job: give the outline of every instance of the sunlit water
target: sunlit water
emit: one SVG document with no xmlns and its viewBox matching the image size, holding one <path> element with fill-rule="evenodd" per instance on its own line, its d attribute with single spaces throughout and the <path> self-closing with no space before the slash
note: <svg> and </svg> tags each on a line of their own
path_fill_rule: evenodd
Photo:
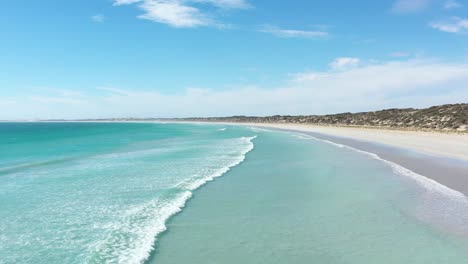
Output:
<svg viewBox="0 0 468 264">
<path fill-rule="evenodd" d="M 370 154 L 295 134 L 221 125 L 68 123 L 0 123 L 0 263 L 189 263 L 193 264 L 278 263 L 465 263 L 468 258 L 468 204 L 465 196 Z"/>
</svg>

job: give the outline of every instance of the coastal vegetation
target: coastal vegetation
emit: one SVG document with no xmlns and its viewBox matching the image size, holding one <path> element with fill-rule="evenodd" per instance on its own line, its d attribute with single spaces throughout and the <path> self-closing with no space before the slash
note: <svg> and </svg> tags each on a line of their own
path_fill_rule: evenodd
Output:
<svg viewBox="0 0 468 264">
<path fill-rule="evenodd" d="M 265 117 L 242 116 L 203 118 L 193 118 L 181 119 L 185 121 L 201 121 L 224 122 L 261 123 L 284 123 L 307 124 L 321 125 L 344 126 L 369 127 L 397 129 L 443 131 L 464 132 L 468 131 L 468 104 L 451 104 L 438 106 L 422 109 L 407 108 L 403 109 L 389 109 L 378 111 L 354 113 L 345 113 L 325 115 L 303 115 L 299 116 L 281 115 L 277 115 Z"/>
<path fill-rule="evenodd" d="M 243 123 L 273 123 L 296 124 L 305 124 L 327 126 L 341 126 L 406 130 L 413 130 L 434 131 L 447 132 L 468 133 L 468 103 L 462 104 L 450 104 L 430 107 L 422 109 L 408 108 L 396 109 L 398 108 L 376 111 L 352 113 L 349 112 L 345 113 L 322 115 L 277 115 L 261 117 L 259 116 L 240 116 L 218 117 L 200 117 L 178 118 L 120 118 L 72 120 L 73 121 L 84 121 L 133 122 L 157 121 L 210 122 Z M 69 120 L 45 120 L 48 121 L 71 121 Z"/>
</svg>

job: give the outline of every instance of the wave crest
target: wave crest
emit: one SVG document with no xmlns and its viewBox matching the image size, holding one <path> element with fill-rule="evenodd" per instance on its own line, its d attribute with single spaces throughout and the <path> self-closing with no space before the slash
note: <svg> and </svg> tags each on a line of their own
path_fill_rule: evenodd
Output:
<svg viewBox="0 0 468 264">
<path fill-rule="evenodd" d="M 222 176 L 234 167 L 242 163 L 246 159 L 246 154 L 254 149 L 253 141 L 257 136 L 237 138 L 232 145 L 239 147 L 226 152 L 222 158 L 229 161 L 226 166 L 219 168 L 210 168 L 206 170 L 204 175 L 198 175 L 176 185 L 172 188 L 163 196 L 136 207 L 129 208 L 124 214 L 122 219 L 114 224 L 105 227 L 111 230 L 106 239 L 96 244 L 92 245 L 91 253 L 85 262 L 88 263 L 122 263 L 128 264 L 137 263 L 143 263 L 150 257 L 155 245 L 158 235 L 167 230 L 166 222 L 173 216 L 182 211 L 186 203 L 192 196 L 194 191 L 209 182 L 217 178 Z"/>
</svg>

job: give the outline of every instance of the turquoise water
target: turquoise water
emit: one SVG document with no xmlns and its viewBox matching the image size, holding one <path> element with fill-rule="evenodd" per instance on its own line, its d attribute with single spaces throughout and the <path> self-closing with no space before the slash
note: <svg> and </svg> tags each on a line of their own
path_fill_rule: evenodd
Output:
<svg viewBox="0 0 468 264">
<path fill-rule="evenodd" d="M 468 203 L 465 196 L 369 154 L 302 135 L 228 126 L 167 124 L 19 123 L 0 125 L 0 263 L 190 263 L 194 264 L 269 263 L 465 263 L 468 258 Z"/>
<path fill-rule="evenodd" d="M 150 255 L 157 234 L 165 230 L 165 220 L 182 208 L 194 189 L 220 175 L 243 160 L 244 155 L 253 148 L 251 140 L 255 133 L 241 129 L 220 130 L 216 127 L 209 127 L 181 125 L 134 124 L 0 124 L 0 263 L 140 263 Z"/>
</svg>

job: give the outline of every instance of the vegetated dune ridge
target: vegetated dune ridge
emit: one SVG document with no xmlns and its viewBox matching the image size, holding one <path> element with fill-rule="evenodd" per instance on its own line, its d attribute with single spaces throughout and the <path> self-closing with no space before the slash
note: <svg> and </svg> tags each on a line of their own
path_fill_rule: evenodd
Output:
<svg viewBox="0 0 468 264">
<path fill-rule="evenodd" d="M 299 116 L 279 115 L 264 117 L 242 116 L 199 118 L 185 118 L 176 120 L 189 121 L 231 122 L 248 123 L 286 123 L 345 126 L 370 127 L 392 129 L 417 130 L 448 132 L 468 132 L 468 103 L 463 104 L 455 104 L 436 106 L 424 109 L 415 109 L 411 108 L 399 109 L 390 109 L 370 112 L 352 113 L 345 113 L 326 115 L 303 115 Z"/>
</svg>

